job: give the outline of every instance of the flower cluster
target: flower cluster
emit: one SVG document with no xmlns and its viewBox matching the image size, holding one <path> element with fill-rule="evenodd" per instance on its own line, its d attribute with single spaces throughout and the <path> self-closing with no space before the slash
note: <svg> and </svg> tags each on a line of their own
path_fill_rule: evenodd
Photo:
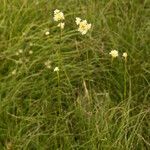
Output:
<svg viewBox="0 0 150 150">
<path fill-rule="evenodd" d="M 79 26 L 78 31 L 83 35 L 84 35 L 89 31 L 87 30 L 91 29 L 91 24 L 88 24 L 86 20 L 81 20 L 81 18 L 77 17 L 75 22 L 77 22 L 75 23 Z"/>
<path fill-rule="evenodd" d="M 47 36 L 50 34 L 49 31 L 46 31 L 45 34 Z"/>
<path fill-rule="evenodd" d="M 17 55 L 15 56 L 19 56 L 19 55 L 24 53 L 23 49 L 19 49 L 15 54 Z M 30 49 L 28 53 L 30 54 L 28 55 L 30 55 L 34 54 L 33 53 L 32 49 L 31 51 Z"/>
<path fill-rule="evenodd" d="M 29 55 L 32 55 L 33 53 L 33 51 L 31 49 L 29 52 Z"/>
<path fill-rule="evenodd" d="M 59 67 L 55 67 L 54 70 L 54 72 L 59 72 Z"/>
<path fill-rule="evenodd" d="M 125 51 L 122 56 L 126 59 L 128 55 L 127 54 Z"/>
<path fill-rule="evenodd" d="M 17 53 L 16 51 L 16 55 L 19 56 L 19 54 L 22 54 L 23 52 L 22 48 L 21 50 L 20 48 Z"/>
<path fill-rule="evenodd" d="M 113 57 L 111 58 L 115 58 L 119 56 L 118 51 L 116 50 L 112 50 L 109 54 Z M 128 57 L 127 52 L 124 52 L 122 55 L 125 59 L 127 59 L 127 55 Z"/>
<path fill-rule="evenodd" d="M 64 29 L 65 23 L 63 22 L 61 22 L 66 19 L 65 18 L 63 12 L 59 11 L 61 10 L 56 9 L 54 12 L 54 18 L 53 16 L 54 21 L 59 22 L 57 21 L 61 21 L 58 25 L 57 26 L 61 28 L 59 29 Z"/>
<path fill-rule="evenodd" d="M 51 67 L 51 62 L 52 61 L 48 60 L 44 63 L 46 67 L 46 68 L 50 69 Z"/>
<path fill-rule="evenodd" d="M 16 75 L 17 70 L 15 68 L 12 72 L 12 75 Z"/>
<path fill-rule="evenodd" d="M 112 57 L 113 58 L 119 57 L 118 56 L 118 51 L 117 50 L 113 50 L 109 53 Z"/>
<path fill-rule="evenodd" d="M 77 17 L 75 23 L 76 21 L 76 23 L 78 26 L 78 31 L 83 35 L 84 35 L 89 31 L 87 30 L 91 29 L 91 24 L 87 23 L 87 21 L 85 20 L 80 19 L 82 18 Z M 59 11 L 61 10 L 56 9 L 54 12 L 54 18 L 53 16 L 54 21 L 59 22 L 57 26 L 58 27 L 62 30 L 63 28 L 64 30 L 65 23 L 63 22 L 65 19 L 63 12 Z M 46 35 L 48 35 L 47 33 Z"/>
<path fill-rule="evenodd" d="M 56 9 L 54 12 L 54 21 L 61 21 L 65 19 L 63 12 L 59 11 L 61 10 Z"/>
<path fill-rule="evenodd" d="M 62 22 L 57 25 L 57 26 L 61 28 L 62 29 L 64 29 L 65 24 L 66 23 Z"/>
</svg>

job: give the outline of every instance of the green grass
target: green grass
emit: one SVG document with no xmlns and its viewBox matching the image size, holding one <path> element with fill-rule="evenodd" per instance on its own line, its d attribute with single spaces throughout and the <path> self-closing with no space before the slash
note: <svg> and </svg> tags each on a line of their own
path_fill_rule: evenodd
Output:
<svg viewBox="0 0 150 150">
<path fill-rule="evenodd" d="M 1 0 L 0 5 L 0 150 L 86 150 L 148 150 L 150 146 L 150 106 L 149 102 L 150 98 L 150 46 L 149 42 L 150 28 L 150 23 L 149 19 L 150 7 L 148 0 L 45 0 L 30 0 Z M 92 24 L 92 28 L 86 35 L 82 36 L 77 30 L 75 22 L 75 17 L 80 17 Z M 53 21 L 53 12 L 56 8 L 64 12 L 66 24 L 61 36 L 56 22 Z M 113 49 L 118 50 L 120 56 L 112 61 L 109 52 Z M 51 69 L 47 69 L 44 64 L 47 60 L 51 60 Z M 128 53 L 126 64 L 122 56 L 123 51 Z M 15 56 L 19 49 L 23 49 L 23 53 Z M 58 66 L 60 71 L 57 73 L 52 70 Z M 49 36 L 44 35 L 46 31 L 50 32 Z M 29 55 L 29 50 L 33 50 L 33 54 Z M 16 70 L 16 74 L 12 75 L 13 70 Z"/>
</svg>

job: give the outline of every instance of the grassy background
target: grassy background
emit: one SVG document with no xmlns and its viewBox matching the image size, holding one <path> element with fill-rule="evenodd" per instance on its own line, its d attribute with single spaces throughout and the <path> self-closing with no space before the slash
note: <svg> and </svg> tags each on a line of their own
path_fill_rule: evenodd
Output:
<svg viewBox="0 0 150 150">
<path fill-rule="evenodd" d="M 149 42 L 150 28 L 149 15 L 150 11 L 148 0 L 47 0 L 1 0 L 0 5 L 0 150 L 53 150 L 57 149 L 64 150 L 68 150 L 72 149 L 79 150 L 147 150 L 150 148 L 150 108 L 149 102 L 150 90 L 150 46 Z M 92 24 L 92 29 L 87 35 L 83 36 L 76 31 L 75 17 L 80 17 Z M 64 12 L 66 25 L 60 41 L 60 32 L 56 24 L 53 20 L 53 12 L 56 8 Z M 112 62 L 109 53 L 113 49 L 119 50 L 119 57 Z M 122 55 L 125 50 L 128 54 L 128 59 L 126 65 Z M 48 60 L 52 61 L 51 69 L 47 69 L 44 64 Z M 58 74 L 52 70 L 58 65 L 60 70 Z M 23 49 L 23 53 L 18 56 L 15 55 L 19 49 Z M 46 31 L 50 32 L 49 36 L 44 35 Z M 13 69 L 16 69 L 16 74 L 12 75 Z M 29 55 L 29 50 L 33 50 L 33 54 Z M 21 59 L 22 63 L 18 63 Z"/>
</svg>

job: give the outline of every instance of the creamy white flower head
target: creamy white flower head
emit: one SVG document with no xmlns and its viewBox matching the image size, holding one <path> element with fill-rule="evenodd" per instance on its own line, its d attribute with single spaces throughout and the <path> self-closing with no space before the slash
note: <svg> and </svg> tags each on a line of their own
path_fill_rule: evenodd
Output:
<svg viewBox="0 0 150 150">
<path fill-rule="evenodd" d="M 54 18 L 53 16 L 54 21 L 60 21 L 65 19 L 63 12 L 59 11 L 61 10 L 56 9 L 54 12 Z"/>
<path fill-rule="evenodd" d="M 12 75 L 16 75 L 16 69 L 12 71 Z"/>
<path fill-rule="evenodd" d="M 54 72 L 59 72 L 59 68 L 57 67 L 55 67 L 54 70 Z"/>
<path fill-rule="evenodd" d="M 83 20 L 82 23 L 87 25 L 87 20 Z"/>
<path fill-rule="evenodd" d="M 20 54 L 24 52 L 23 51 L 22 49 L 19 49 L 19 52 Z"/>
<path fill-rule="evenodd" d="M 51 62 L 52 61 L 48 60 L 44 63 L 46 67 L 46 68 L 50 69 L 51 67 Z"/>
<path fill-rule="evenodd" d="M 88 30 L 91 29 L 91 24 L 87 24 L 87 28 Z"/>
<path fill-rule="evenodd" d="M 60 12 L 60 10 L 56 9 L 55 11 L 54 9 L 54 14 L 56 14 Z"/>
<path fill-rule="evenodd" d="M 62 29 L 64 29 L 65 23 L 62 23 L 62 22 L 57 25 L 57 26 L 61 28 Z"/>
<path fill-rule="evenodd" d="M 81 21 L 81 18 L 77 17 L 76 16 L 76 21 L 75 21 L 77 25 L 79 25 Z"/>
<path fill-rule="evenodd" d="M 127 58 L 127 56 L 128 56 L 126 52 L 124 52 L 122 56 L 125 58 Z"/>
<path fill-rule="evenodd" d="M 116 50 L 112 50 L 109 54 L 114 58 L 118 57 L 118 51 Z"/>
<path fill-rule="evenodd" d="M 80 21 L 78 31 L 81 32 L 82 35 L 85 35 L 91 27 L 91 24 L 88 24 L 86 20 L 82 20 L 84 21 Z"/>
<path fill-rule="evenodd" d="M 32 49 L 31 51 L 30 49 L 29 54 L 32 55 L 33 53 Z"/>
<path fill-rule="evenodd" d="M 48 30 L 47 32 L 46 30 L 45 35 L 49 35 L 50 34 Z"/>
</svg>

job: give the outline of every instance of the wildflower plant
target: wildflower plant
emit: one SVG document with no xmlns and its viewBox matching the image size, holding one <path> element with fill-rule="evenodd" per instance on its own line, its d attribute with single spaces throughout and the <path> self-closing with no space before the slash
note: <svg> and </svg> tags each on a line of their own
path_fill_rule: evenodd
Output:
<svg viewBox="0 0 150 150">
<path fill-rule="evenodd" d="M 21 49 L 19 49 L 19 53 L 22 54 L 23 52 L 23 50 Z"/>
<path fill-rule="evenodd" d="M 87 23 L 87 20 L 80 20 L 82 19 L 78 17 L 77 16 L 75 21 L 78 26 L 78 31 L 83 35 L 85 35 L 91 28 L 91 24 Z"/>
<path fill-rule="evenodd" d="M 81 20 L 81 18 L 77 17 L 76 18 L 75 22 L 78 26 L 80 24 Z"/>
<path fill-rule="evenodd" d="M 125 58 L 127 58 L 127 53 L 125 51 L 122 56 Z"/>
<path fill-rule="evenodd" d="M 127 10 L 122 8 L 128 8 L 129 0 L 125 3 L 111 3 L 104 0 L 98 3 L 97 1 L 86 1 L 87 12 L 85 12 L 85 0 L 72 3 L 71 0 L 62 1 L 56 0 L 43 1 L 37 0 L 30 1 L 13 0 L 12 4 L 8 1 L 4 0 L 0 5 L 0 9 L 2 12 L 0 16 L 0 35 L 1 39 L 0 44 L 0 111 L 0 149 L 65 149 L 81 149 L 85 150 L 90 149 L 126 149 L 148 149 L 150 144 L 149 135 L 149 94 L 149 54 L 147 18 L 147 8 L 147 4 L 146 0 L 141 6 L 141 2 L 130 3 L 131 11 L 126 13 Z M 67 8 L 68 14 L 64 14 L 62 10 L 57 9 L 52 12 L 51 22 L 45 13 L 57 6 L 63 9 Z M 90 15 L 92 22 L 74 14 Z M 91 36 L 86 35 L 90 33 L 91 29 L 95 29 Z M 112 46 L 123 48 L 114 50 Z M 113 9 L 114 4 L 119 9 Z M 136 24 L 137 32 L 134 32 Z M 36 1 L 40 2 L 36 5 Z M 68 10 L 67 5 L 70 5 Z"/>
<path fill-rule="evenodd" d="M 51 62 L 52 61 L 48 60 L 44 63 L 46 67 L 46 68 L 50 69 L 51 67 Z"/>
<path fill-rule="evenodd" d="M 117 50 L 113 50 L 109 53 L 112 57 L 113 58 L 119 57 L 118 56 L 118 51 Z"/>
<path fill-rule="evenodd" d="M 64 29 L 65 23 L 63 22 L 61 22 L 56 26 L 60 27 L 61 30 Z"/>
<path fill-rule="evenodd" d="M 54 70 L 54 72 L 59 72 L 59 67 L 55 67 Z"/>
<path fill-rule="evenodd" d="M 62 21 L 66 19 L 65 18 L 63 12 L 59 11 L 61 10 L 56 9 L 54 12 L 54 17 L 53 18 L 55 22 L 59 22 L 57 26 L 58 28 L 59 26 L 61 30 L 64 29 L 65 23 Z"/>
<path fill-rule="evenodd" d="M 128 72 L 127 65 L 127 56 L 128 56 L 127 52 L 124 52 L 122 55 L 123 58 L 124 56 L 124 100 L 126 98 L 127 90 L 127 76 Z"/>
<path fill-rule="evenodd" d="M 31 49 L 29 52 L 29 55 L 32 55 L 33 53 L 33 51 Z"/>
<path fill-rule="evenodd" d="M 48 36 L 50 34 L 49 31 L 46 31 L 45 34 L 46 35 Z"/>
<path fill-rule="evenodd" d="M 53 16 L 54 21 L 58 22 L 59 21 L 63 21 L 65 18 L 63 12 L 59 11 L 61 10 L 56 9 L 54 12 L 54 18 Z"/>
<path fill-rule="evenodd" d="M 16 75 L 17 71 L 15 68 L 12 72 L 12 75 Z"/>
</svg>

